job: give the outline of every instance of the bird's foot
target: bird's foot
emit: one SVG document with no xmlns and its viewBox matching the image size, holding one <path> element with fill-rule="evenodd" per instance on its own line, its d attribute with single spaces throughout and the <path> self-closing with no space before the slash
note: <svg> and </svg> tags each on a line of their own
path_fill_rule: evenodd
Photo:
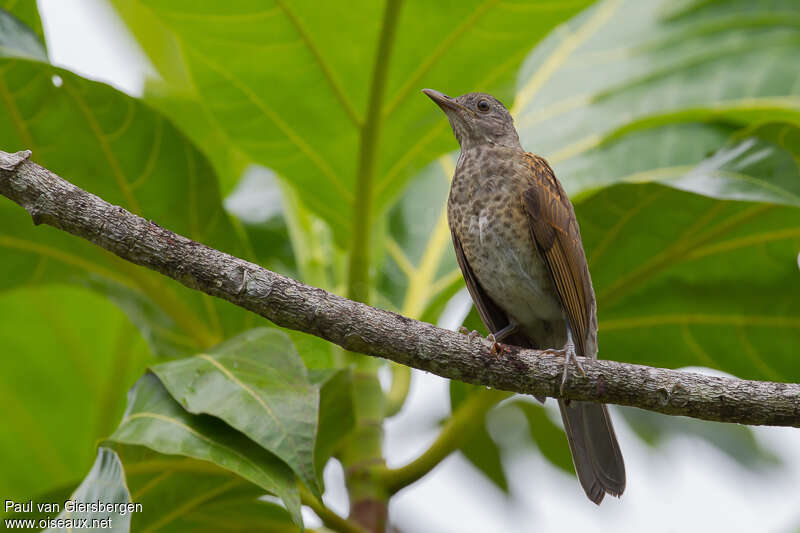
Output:
<svg viewBox="0 0 800 533">
<path fill-rule="evenodd" d="M 505 350 L 504 345 L 497 341 L 494 334 L 490 334 L 487 336 L 487 340 L 492 343 L 492 348 L 491 346 L 490 354 L 496 357 L 502 356 Z"/>
<path fill-rule="evenodd" d="M 573 360 L 581 373 L 585 378 L 586 373 L 575 351 L 574 345 L 571 342 L 564 348 L 563 352 L 565 360 L 564 362 L 563 373 L 560 388 L 560 394 L 563 395 L 567 377 L 570 360 Z"/>
<path fill-rule="evenodd" d="M 487 340 L 492 343 L 491 351 L 490 352 L 492 356 L 499 357 L 504 353 L 505 349 L 503 345 L 499 342 L 494 334 L 490 334 L 487 336 Z M 479 332 L 475 330 L 469 331 L 465 326 L 460 326 L 458 331 L 463 334 L 467 335 L 470 342 L 472 342 L 475 338 L 480 336 Z"/>
<path fill-rule="evenodd" d="M 499 342 L 518 331 L 518 326 L 515 322 L 511 321 L 506 326 L 495 332 L 487 336 L 487 338 L 492 344 L 491 352 L 492 356 L 501 357 L 505 350 L 505 347 Z"/>
<path fill-rule="evenodd" d="M 480 336 L 479 332 L 475 330 L 469 331 L 466 327 L 462 326 L 459 327 L 459 332 L 463 334 L 467 335 L 470 342 L 475 339 L 475 338 Z"/>
</svg>

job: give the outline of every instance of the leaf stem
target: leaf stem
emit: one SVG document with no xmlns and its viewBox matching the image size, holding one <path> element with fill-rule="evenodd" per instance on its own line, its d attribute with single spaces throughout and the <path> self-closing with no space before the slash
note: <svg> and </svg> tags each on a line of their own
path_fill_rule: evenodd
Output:
<svg viewBox="0 0 800 533">
<path fill-rule="evenodd" d="M 382 111 L 391 54 L 394 43 L 402 0 L 386 0 L 373 68 L 365 120 L 360 132 L 360 145 L 355 197 L 352 214 L 353 233 L 348 268 L 347 295 L 354 300 L 368 304 L 371 289 L 370 268 L 370 244 L 373 222 L 373 190 L 382 126 Z M 355 376 L 353 395 L 356 425 L 340 456 L 347 473 L 346 482 L 350 497 L 350 516 L 362 526 L 375 533 L 384 531 L 388 513 L 388 499 L 381 484 L 374 482 L 370 474 L 373 464 L 383 468 L 382 445 L 383 439 L 382 422 L 385 411 L 385 399 L 377 375 L 377 365 L 362 356 L 352 358 L 359 371 Z"/>
<path fill-rule="evenodd" d="M 374 64 L 366 118 L 361 130 L 359 159 L 356 183 L 356 196 L 353 206 L 352 220 L 353 226 L 353 238 L 350 258 L 347 294 L 348 298 L 368 304 L 370 288 L 369 272 L 370 256 L 370 229 L 372 225 L 373 186 L 382 122 L 382 109 L 391 54 L 394 43 L 402 0 L 387 0 Z"/>
<path fill-rule="evenodd" d="M 392 381 L 390 389 L 386 396 L 386 409 L 385 416 L 390 417 L 396 415 L 402 408 L 405 403 L 410 388 L 411 378 L 411 368 L 407 366 L 392 362 L 391 366 L 392 374 Z"/>
<path fill-rule="evenodd" d="M 327 507 L 318 499 L 303 485 L 299 485 L 301 502 L 313 510 L 322 521 L 327 528 L 340 533 L 368 533 L 368 531 L 357 524 L 340 516 Z"/>
<path fill-rule="evenodd" d="M 496 404 L 511 395 L 511 393 L 492 389 L 487 389 L 474 394 L 461 404 L 447 421 L 431 446 L 416 459 L 402 467 L 394 469 L 387 468 L 377 473 L 382 479 L 388 491 L 392 494 L 415 482 L 426 475 L 451 453 L 460 447 L 484 421 L 485 414 Z"/>
</svg>

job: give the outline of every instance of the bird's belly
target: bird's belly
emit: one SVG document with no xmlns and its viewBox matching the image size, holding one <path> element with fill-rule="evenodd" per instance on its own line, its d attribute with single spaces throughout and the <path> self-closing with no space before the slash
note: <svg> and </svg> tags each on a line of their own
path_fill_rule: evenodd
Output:
<svg viewBox="0 0 800 533">
<path fill-rule="evenodd" d="M 554 288 L 548 271 L 531 238 L 524 219 L 520 224 L 508 223 L 507 219 L 497 216 L 495 208 L 479 210 L 479 215 L 468 222 L 471 227 L 466 233 L 471 236 L 466 243 L 462 237 L 465 254 L 481 285 L 491 299 L 501 307 L 538 346 L 561 348 L 566 341 L 566 328 L 560 302 Z"/>
</svg>

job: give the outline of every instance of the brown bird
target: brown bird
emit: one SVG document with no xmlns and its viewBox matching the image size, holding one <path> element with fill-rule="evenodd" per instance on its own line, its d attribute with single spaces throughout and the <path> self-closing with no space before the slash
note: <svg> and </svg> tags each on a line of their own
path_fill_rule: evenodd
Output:
<svg viewBox="0 0 800 533">
<path fill-rule="evenodd" d="M 461 148 L 448 200 L 448 218 L 457 259 L 468 289 L 496 350 L 500 341 L 524 347 L 543 349 L 563 349 L 565 357 L 563 385 L 571 359 L 583 370 L 575 355 L 597 359 L 597 321 L 595 297 L 574 209 L 547 161 L 522 149 L 511 115 L 502 103 L 487 93 L 471 93 L 452 98 L 431 89 L 423 90 L 447 115 Z M 559 406 L 578 478 L 589 499 L 599 505 L 606 493 L 617 496 L 624 492 L 626 480 L 624 463 L 606 405 L 589 402 L 559 400 Z"/>
</svg>

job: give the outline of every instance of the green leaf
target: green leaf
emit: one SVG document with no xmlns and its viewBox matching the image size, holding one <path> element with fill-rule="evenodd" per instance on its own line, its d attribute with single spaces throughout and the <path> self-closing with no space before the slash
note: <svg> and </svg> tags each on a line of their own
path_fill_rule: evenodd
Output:
<svg viewBox="0 0 800 533">
<path fill-rule="evenodd" d="M 132 385 L 152 359 L 147 349 L 126 317 L 107 300 L 85 289 L 53 285 L 46 287 L 28 287 L 0 293 L 0 345 L 5 356 L 0 374 L 0 402 L 3 406 L 4 429 L 0 433 L 0 493 L 11 499 L 24 500 L 68 484 L 73 488 L 89 469 L 94 459 L 96 441 L 111 433 L 124 409 L 124 391 Z M 3 254 L 2 262 L 9 260 L 9 254 Z"/>
<path fill-rule="evenodd" d="M 145 97 L 148 103 L 175 122 L 183 134 L 202 150 L 212 165 L 219 179 L 218 185 L 222 193 L 229 194 L 239 182 L 247 168 L 253 161 L 218 124 L 202 104 L 198 96 L 185 93 L 173 94 L 156 81 L 149 81 L 145 87 L 146 91 Z"/>
<path fill-rule="evenodd" d="M 800 292 L 797 257 L 800 249 L 800 209 L 780 205 L 719 200 L 653 184 L 612 186 L 576 205 L 598 302 L 600 356 L 656 366 L 675 367 L 697 365 L 720 369 L 738 376 L 753 379 L 796 381 L 800 376 L 793 356 L 800 319 L 800 300 L 793 296 Z"/>
<path fill-rule="evenodd" d="M 0 58 L 0 114 L 10 119 L 0 123 L 0 146 L 9 151 L 32 149 L 33 159 L 78 186 L 186 236 L 234 254 L 239 253 L 239 241 L 221 205 L 214 173 L 204 157 L 164 118 L 145 105 L 105 85 L 89 81 L 42 63 Z M 133 266 L 89 243 L 51 228 L 34 227 L 25 211 L 7 201 L 0 204 L 0 247 L 13 251 L 0 265 L 0 290 L 31 282 L 67 281 L 85 283 L 88 277 L 100 278 L 103 284 L 113 283 L 135 293 L 127 297 L 129 302 L 148 300 L 170 318 L 167 326 L 161 320 L 151 325 L 154 330 L 166 327 L 175 344 L 183 340 L 183 352 L 210 345 L 243 329 L 245 312 L 227 303 L 184 288 L 158 274 Z M 147 316 L 150 312 L 141 308 L 139 316 Z"/>
<path fill-rule="evenodd" d="M 301 357 L 306 368 L 318 370 L 323 369 L 329 369 L 336 366 L 334 358 L 334 350 L 339 350 L 340 348 L 327 341 L 315 336 L 297 331 L 283 328 L 276 328 L 287 334 Z"/>
<path fill-rule="evenodd" d="M 491 437 L 486 426 L 486 416 L 483 421 L 470 437 L 461 445 L 460 450 L 468 460 L 503 492 L 508 493 L 509 487 L 503 468 L 500 449 Z M 450 392 L 451 412 L 455 411 L 462 402 L 470 395 L 483 393 L 484 388 L 457 381 L 450 381 Z"/>
<path fill-rule="evenodd" d="M 188 351 L 193 350 L 195 343 L 192 339 L 182 335 L 178 332 L 175 323 L 165 311 L 143 293 L 102 277 L 90 275 L 81 280 L 76 280 L 77 284 L 89 288 L 108 299 L 124 312 L 132 324 L 134 324 L 152 352 L 160 357 L 177 357 L 183 355 Z"/>
<path fill-rule="evenodd" d="M 120 425 L 109 439 L 109 443 L 144 446 L 162 454 L 181 455 L 210 462 L 241 477 L 278 496 L 284 502 L 297 523 L 302 524 L 298 491 L 291 471 L 281 460 L 217 418 L 190 414 L 174 399 L 155 375 L 149 373 L 141 378 L 130 394 L 128 407 Z"/>
<path fill-rule="evenodd" d="M 7 11 L 2 8 L 2 4 L 0 4 L 0 57 L 16 57 L 36 59 L 43 61 L 47 61 L 47 54 L 42 43 L 34 32 L 20 20 Z M 24 2 L 23 4 L 33 5 L 33 11 L 36 12 L 35 4 L 31 2 Z M 38 21 L 38 13 L 36 13 L 36 18 Z"/>
<path fill-rule="evenodd" d="M 778 142 L 798 142 L 791 137 L 797 135 L 798 127 L 784 123 L 768 123 L 757 127 L 739 130 L 721 125 L 683 124 L 669 125 L 622 137 L 567 163 L 563 167 L 573 185 L 578 188 L 589 187 L 593 190 L 618 182 L 640 183 L 659 182 L 684 190 L 722 199 L 761 201 L 800 206 L 800 187 L 795 179 L 798 174 L 791 146 L 781 146 Z M 782 140 L 771 138 L 779 131 L 785 134 Z M 580 195 L 572 197 L 580 201 Z"/>
<path fill-rule="evenodd" d="M 216 347 L 209 353 L 158 365 L 152 368 L 173 397 L 188 411 L 195 414 L 209 414 L 220 418 L 287 463 L 308 487 L 320 493 L 314 469 L 314 448 L 318 425 L 319 389 L 310 383 L 306 369 L 287 335 L 275 330 L 255 329 L 244 333 Z"/>
<path fill-rule="evenodd" d="M 180 456 L 159 454 L 145 447 L 115 444 L 114 447 L 122 461 L 132 501 L 142 504 L 142 512 L 132 514 L 132 531 L 143 531 L 173 533 L 200 533 L 266 531 L 278 533 L 297 533 L 301 529 L 293 523 L 289 512 L 279 505 L 265 499 L 263 489 L 212 463 Z"/>
<path fill-rule="evenodd" d="M 102 446 L 98 451 L 96 460 L 91 470 L 81 484 L 68 500 L 73 508 L 67 508 L 67 503 L 63 502 L 63 509 L 55 519 L 56 523 L 44 530 L 49 533 L 62 532 L 68 533 L 78 529 L 90 529 L 94 531 L 109 531 L 113 533 L 127 533 L 130 529 L 131 515 L 126 504 L 130 504 L 130 496 L 121 463 L 115 452 Z M 98 508 L 98 504 L 123 506 L 123 510 L 110 511 Z"/>
<path fill-rule="evenodd" d="M 607 139 L 671 123 L 726 121 L 740 124 L 779 119 L 797 122 L 800 115 L 800 92 L 795 75 L 784 67 L 794 61 L 800 48 L 800 6 L 796 2 L 777 0 L 757 3 L 739 0 L 702 3 L 692 10 L 676 11 L 674 3 L 667 1 L 606 0 L 593 6 L 544 40 L 526 61 L 520 76 L 515 106 L 522 142 L 548 158 L 570 192 L 576 192 L 592 183 L 573 183 L 570 164 Z M 680 148 L 694 143 L 692 132 L 679 137 L 665 136 L 649 147 L 647 153 L 680 153 Z"/>
<path fill-rule="evenodd" d="M 222 6 L 209 4 L 115 0 L 115 5 L 159 70 L 164 71 L 170 93 L 198 103 L 223 136 L 254 161 L 272 168 L 295 187 L 305 203 L 332 226 L 340 243 L 348 243 L 361 129 L 365 118 L 383 4 L 365 1 L 343 8 L 337 1 L 323 4 L 236 2 Z M 440 153 L 455 144 L 441 115 L 418 91 L 428 85 L 456 93 L 481 88 L 509 98 L 510 82 L 526 51 L 551 28 L 589 3 L 580 1 L 556 4 L 546 2 L 510 3 L 472 0 L 453 4 L 405 2 L 398 16 L 396 37 L 389 60 L 385 100 L 378 103 L 383 112 L 379 124 L 377 175 L 374 186 L 375 212 L 383 211 L 398 195 L 409 178 Z M 175 106 L 171 116 L 188 131 L 197 123 L 197 106 Z M 184 57 L 187 74 L 181 75 L 175 65 L 175 57 Z M 207 152 L 218 149 L 219 144 L 202 144 Z M 252 54 L 258 54 L 259 62 L 253 65 Z M 306 91 L 314 86 L 313 96 Z"/>
</svg>

